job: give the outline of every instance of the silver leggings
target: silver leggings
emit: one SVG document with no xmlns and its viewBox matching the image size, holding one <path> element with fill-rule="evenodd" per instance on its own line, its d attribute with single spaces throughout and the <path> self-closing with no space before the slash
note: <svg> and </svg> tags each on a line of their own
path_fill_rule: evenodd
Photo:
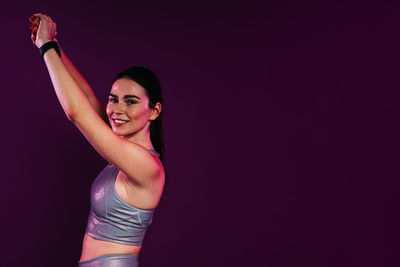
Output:
<svg viewBox="0 0 400 267">
<path fill-rule="evenodd" d="M 139 265 L 138 259 L 138 255 L 119 254 L 116 254 L 112 255 L 108 255 L 97 257 L 89 260 L 83 261 L 78 261 L 79 267 L 138 267 Z"/>
</svg>

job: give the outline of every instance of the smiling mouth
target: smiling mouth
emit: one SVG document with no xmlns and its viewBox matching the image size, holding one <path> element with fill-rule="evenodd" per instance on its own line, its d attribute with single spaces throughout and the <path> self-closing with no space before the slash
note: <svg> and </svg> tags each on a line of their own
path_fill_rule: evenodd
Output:
<svg viewBox="0 0 400 267">
<path fill-rule="evenodd" d="M 114 125 L 119 126 L 129 122 L 130 121 L 116 119 L 112 119 Z"/>
<path fill-rule="evenodd" d="M 128 122 L 130 121 L 124 120 L 113 119 L 114 121 L 118 123 L 123 123 Z"/>
</svg>

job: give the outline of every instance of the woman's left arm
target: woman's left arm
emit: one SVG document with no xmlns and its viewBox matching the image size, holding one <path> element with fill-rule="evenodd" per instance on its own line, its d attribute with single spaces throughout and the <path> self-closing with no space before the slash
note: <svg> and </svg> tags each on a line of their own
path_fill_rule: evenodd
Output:
<svg viewBox="0 0 400 267">
<path fill-rule="evenodd" d="M 145 148 L 137 144 L 119 137 L 112 130 L 100 117 L 93 108 L 85 94 L 80 89 L 60 59 L 55 49 L 51 49 L 44 54 L 44 58 L 54 87 L 58 98 L 66 113 L 68 118 L 75 124 L 100 155 L 121 170 L 139 186 L 150 186 L 158 181 L 162 176 L 162 167 Z"/>
<path fill-rule="evenodd" d="M 44 53 L 43 57 L 52 81 L 56 94 L 65 113 L 70 121 L 77 110 L 77 109 L 86 105 L 90 104 L 90 102 L 84 93 L 66 67 L 57 53 L 55 49 L 50 49 Z M 40 13 L 36 13 L 30 19 L 31 23 L 30 27 L 32 30 L 31 40 L 39 48 L 49 41 L 55 40 L 57 34 L 56 25 L 49 17 Z M 68 87 L 68 91 L 64 89 Z"/>
<path fill-rule="evenodd" d="M 63 109 L 69 120 L 74 121 L 74 118 L 80 113 L 87 109 L 92 108 L 90 103 L 88 99 L 71 75 L 61 60 L 57 53 L 54 49 L 49 49 L 44 55 L 44 60 L 47 68 L 54 88 L 57 96 Z"/>
<path fill-rule="evenodd" d="M 122 138 L 115 134 L 112 130 L 95 111 L 88 99 L 71 75 L 60 58 L 55 49 L 49 49 L 44 55 L 44 60 L 46 65 L 54 88 L 59 101 L 63 108 L 69 120 L 73 122 L 97 151 L 108 161 L 121 170 L 139 185 L 147 186 L 155 182 L 162 176 L 162 165 L 142 146 Z M 54 38 L 43 38 L 37 41 L 37 47 Z"/>
</svg>

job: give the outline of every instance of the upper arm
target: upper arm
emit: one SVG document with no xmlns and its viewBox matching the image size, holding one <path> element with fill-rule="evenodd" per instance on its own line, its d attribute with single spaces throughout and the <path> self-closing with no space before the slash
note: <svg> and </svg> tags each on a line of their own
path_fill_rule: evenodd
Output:
<svg viewBox="0 0 400 267">
<path fill-rule="evenodd" d="M 100 117 L 108 126 L 109 127 L 111 127 L 110 123 L 108 119 L 108 117 L 106 113 L 105 109 L 97 99 L 98 98 L 90 99 L 89 97 L 89 100 L 96 112 Z"/>
<path fill-rule="evenodd" d="M 159 161 L 155 159 L 151 153 L 147 151 L 147 149 L 140 145 L 122 138 L 116 134 L 111 129 L 90 105 L 85 105 L 84 109 L 79 111 L 79 114 L 71 115 L 70 120 L 76 125 L 86 138 L 103 158 L 110 162 L 120 170 L 124 172 L 131 180 L 140 185 L 145 185 L 150 183 L 160 176 L 160 172 L 162 167 Z"/>
</svg>

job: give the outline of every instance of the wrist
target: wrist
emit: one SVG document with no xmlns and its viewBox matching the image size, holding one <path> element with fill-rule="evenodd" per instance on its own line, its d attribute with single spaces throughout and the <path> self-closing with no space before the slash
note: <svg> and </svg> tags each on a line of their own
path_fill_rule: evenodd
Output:
<svg viewBox="0 0 400 267">
<path fill-rule="evenodd" d="M 46 43 L 50 41 L 51 40 L 45 39 L 40 39 L 38 40 L 37 40 L 36 44 L 39 49 L 41 48 L 39 47 L 41 47 Z"/>
<path fill-rule="evenodd" d="M 61 56 L 61 54 L 60 49 L 57 42 L 53 41 L 49 41 L 45 43 L 39 48 L 42 58 L 44 59 L 44 55 L 48 50 L 53 49 L 56 51 L 60 58 Z"/>
</svg>

